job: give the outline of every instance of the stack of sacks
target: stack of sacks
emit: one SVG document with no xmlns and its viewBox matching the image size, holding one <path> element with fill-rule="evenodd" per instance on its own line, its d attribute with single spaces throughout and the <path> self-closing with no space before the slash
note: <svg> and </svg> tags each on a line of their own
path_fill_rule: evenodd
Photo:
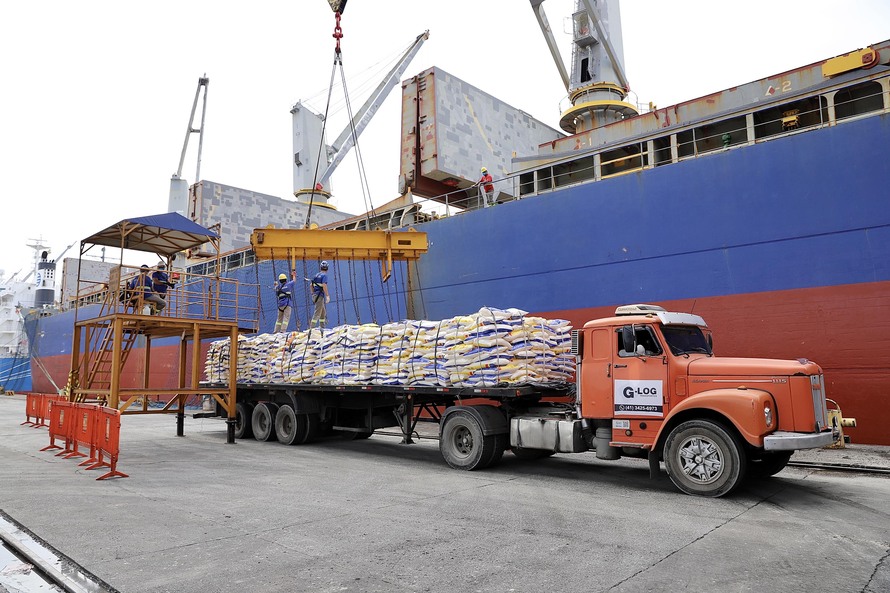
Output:
<svg viewBox="0 0 890 593">
<path fill-rule="evenodd" d="M 230 359 L 230 348 L 229 339 L 212 342 L 208 350 L 205 367 L 205 374 L 208 382 L 218 384 L 227 382 Z M 240 352 L 243 343 L 249 338 L 239 335 L 238 339 Z"/>
<path fill-rule="evenodd" d="M 313 376 L 317 361 L 321 343 L 324 338 L 324 330 L 315 328 L 309 331 L 290 332 L 285 342 L 282 362 L 282 372 L 285 382 L 296 383 L 310 383 Z"/>
<path fill-rule="evenodd" d="M 409 356 L 405 364 L 407 368 L 407 385 L 430 386 L 444 385 L 448 384 L 439 378 L 438 373 L 440 366 L 444 361 L 444 339 L 441 335 L 442 322 L 420 320 L 405 322 L 411 327 L 407 334 L 411 336 L 411 341 L 408 348 Z"/>
<path fill-rule="evenodd" d="M 382 326 L 379 338 L 375 373 L 372 382 L 377 385 L 407 385 L 407 362 L 410 357 L 410 348 L 412 340 L 412 329 L 407 321 L 389 323 Z"/>
<path fill-rule="evenodd" d="M 247 338 L 244 342 L 239 341 L 239 348 L 237 370 L 238 381 L 242 383 L 275 383 L 282 382 L 283 378 L 281 372 L 281 361 L 287 334 L 282 332 L 277 334 L 261 334 L 251 338 Z"/>
<path fill-rule="evenodd" d="M 369 384 L 374 378 L 376 373 L 378 344 L 381 336 L 381 328 L 375 324 L 366 324 L 362 325 L 343 325 L 326 332 L 320 342 L 313 382 L 322 384 L 355 385 Z"/>
<path fill-rule="evenodd" d="M 529 317 L 524 310 L 487 307 L 473 314 L 437 321 L 409 320 L 386 324 L 343 325 L 333 329 L 275 334 L 263 334 L 250 338 L 239 337 L 238 381 L 245 383 L 304 383 L 346 385 L 403 385 L 457 387 L 489 387 L 529 384 L 565 383 L 572 379 L 575 361 L 571 353 L 571 327 L 568 321 Z M 229 357 L 228 340 L 221 340 L 211 344 L 206 361 L 206 375 L 211 382 L 222 382 L 226 375 Z"/>
</svg>

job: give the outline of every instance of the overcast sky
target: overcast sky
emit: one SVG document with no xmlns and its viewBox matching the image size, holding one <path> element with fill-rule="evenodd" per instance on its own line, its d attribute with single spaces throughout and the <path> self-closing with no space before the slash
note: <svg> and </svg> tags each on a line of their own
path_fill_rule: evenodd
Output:
<svg viewBox="0 0 890 593">
<path fill-rule="evenodd" d="M 302 99 L 323 110 L 333 57 L 333 14 L 325 0 L 256 0 L 249 2 L 189 0 L 145 2 L 46 0 L 7 2 L 0 4 L 0 49 L 3 81 L 0 97 L 0 174 L 3 210 L 0 234 L 0 268 L 8 274 L 31 265 L 30 239 L 43 239 L 56 257 L 70 244 L 124 218 L 166 212 L 170 176 L 176 171 L 198 78 L 206 73 L 210 80 L 201 178 L 282 197 L 292 195 L 291 106 Z M 621 0 L 625 67 L 634 94 L 629 100 L 662 107 L 781 72 L 890 38 L 890 2 L 879 0 L 813 0 L 681 1 Z M 431 35 L 403 78 L 435 65 L 556 128 L 566 94 L 527 0 L 377 0 L 350 0 L 343 18 L 343 60 L 353 108 L 357 109 L 399 53 L 427 28 Z M 374 205 L 396 198 L 400 131 L 400 90 L 397 86 L 360 140 Z M 363 212 L 353 153 L 340 166 L 333 180 L 334 204 L 346 212 Z M 548 0 L 544 5 L 567 62 L 569 55 L 568 17 L 575 3 L 570 0 Z M 197 135 L 191 141 L 182 176 L 195 182 Z M 329 141 L 346 125 L 343 110 L 331 117 Z M 342 90 L 333 97 L 342 105 Z"/>
</svg>

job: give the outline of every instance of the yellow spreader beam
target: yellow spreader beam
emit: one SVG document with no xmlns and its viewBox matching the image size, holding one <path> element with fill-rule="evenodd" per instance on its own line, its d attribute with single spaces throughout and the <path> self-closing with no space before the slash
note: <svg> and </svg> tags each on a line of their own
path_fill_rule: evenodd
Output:
<svg viewBox="0 0 890 593">
<path fill-rule="evenodd" d="M 251 244 L 258 260 L 287 259 L 293 264 L 299 259 L 325 259 L 342 260 L 381 261 L 384 282 L 390 277 L 392 270 L 392 262 L 415 260 L 428 251 L 428 242 L 426 233 L 410 230 L 401 232 L 303 229 L 256 229 L 251 235 Z"/>
</svg>

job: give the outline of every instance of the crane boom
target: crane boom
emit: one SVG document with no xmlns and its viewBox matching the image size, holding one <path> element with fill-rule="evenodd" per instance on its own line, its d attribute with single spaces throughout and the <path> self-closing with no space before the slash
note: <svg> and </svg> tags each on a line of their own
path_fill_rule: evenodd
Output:
<svg viewBox="0 0 890 593">
<path fill-rule="evenodd" d="M 197 168 L 195 182 L 200 181 L 200 172 L 201 156 L 206 109 L 207 93 L 210 79 L 205 76 L 199 78 L 198 84 L 195 95 L 179 163 L 175 178 L 181 178 L 186 153 L 190 135 L 193 133 L 199 133 L 199 143 L 197 159 Z M 194 128 L 194 119 L 197 106 L 202 87 L 204 88 L 202 107 L 200 128 Z"/>
<path fill-rule="evenodd" d="M 419 35 L 369 97 L 331 146 L 334 155 L 324 172 L 319 177 L 318 182 L 324 186 L 331 176 L 338 165 L 354 145 L 358 137 L 366 127 L 382 103 L 398 82 L 408 65 L 429 37 L 429 30 Z"/>
<path fill-rule="evenodd" d="M 545 0 L 529 0 L 538 22 L 561 78 L 567 91 L 570 89 L 570 78 L 565 66 L 552 31 L 542 5 Z"/>
</svg>

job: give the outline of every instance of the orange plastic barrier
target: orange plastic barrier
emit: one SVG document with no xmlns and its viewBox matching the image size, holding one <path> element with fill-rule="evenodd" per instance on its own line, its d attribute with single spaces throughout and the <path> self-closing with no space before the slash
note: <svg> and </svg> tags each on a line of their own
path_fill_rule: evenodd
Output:
<svg viewBox="0 0 890 593">
<path fill-rule="evenodd" d="M 20 425 L 27 426 L 39 426 L 42 395 L 40 394 L 28 393 L 26 397 L 26 421 L 21 423 Z"/>
<path fill-rule="evenodd" d="M 99 407 L 96 414 L 97 421 L 93 435 L 95 443 L 97 458 L 97 462 L 86 469 L 94 469 L 100 467 L 108 467 L 110 471 L 96 479 L 103 480 L 113 477 L 129 477 L 128 474 L 120 472 L 116 468 L 119 455 L 120 411 L 116 409 L 105 407 Z M 104 461 L 105 457 L 109 461 Z"/>
<path fill-rule="evenodd" d="M 41 449 L 43 451 L 54 449 L 64 449 L 56 456 L 70 453 L 69 447 L 73 425 L 73 420 L 74 404 L 70 402 L 62 400 L 63 401 L 53 401 L 49 407 L 49 411 L 50 421 L 48 426 L 50 438 L 50 445 Z M 56 438 L 65 440 L 65 446 L 64 448 L 56 444 Z"/>
<path fill-rule="evenodd" d="M 86 457 L 88 456 L 80 451 L 80 445 L 87 445 L 90 449 L 90 455 L 87 462 L 94 463 L 98 460 L 95 455 L 96 445 L 94 439 L 97 412 L 99 407 L 95 404 L 83 404 L 75 403 L 74 408 L 72 426 L 70 437 L 70 442 L 66 448 L 71 450 L 63 457 L 67 458 L 78 457 Z"/>
<path fill-rule="evenodd" d="M 26 421 L 20 424 L 37 428 L 46 427 L 50 417 L 49 412 L 50 402 L 67 400 L 67 396 L 52 394 L 48 394 L 28 393 L 26 403 Z"/>
</svg>

